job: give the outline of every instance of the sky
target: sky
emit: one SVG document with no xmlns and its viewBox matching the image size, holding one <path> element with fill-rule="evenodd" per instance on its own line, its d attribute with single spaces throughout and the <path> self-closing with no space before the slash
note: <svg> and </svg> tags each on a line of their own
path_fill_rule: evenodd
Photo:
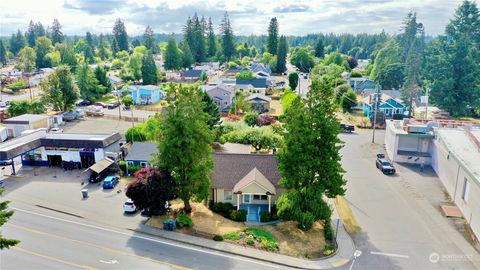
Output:
<svg viewBox="0 0 480 270">
<path fill-rule="evenodd" d="M 0 5 L 0 36 L 8 36 L 18 29 L 26 31 L 30 20 L 39 21 L 45 26 L 51 25 L 54 18 L 58 19 L 63 27 L 62 31 L 68 35 L 83 35 L 88 31 L 95 33 L 110 33 L 115 19 L 120 18 L 125 22 L 128 35 L 139 35 L 143 33 L 146 26 L 150 25 L 156 33 L 180 33 L 187 18 L 196 12 L 199 16 L 211 17 L 217 30 L 224 12 L 228 11 L 235 35 L 265 34 L 269 21 L 273 17 L 277 17 L 280 27 L 280 34 L 291 35 L 305 35 L 311 33 L 378 33 L 384 30 L 388 33 L 395 34 L 399 32 L 402 20 L 411 11 L 417 12 L 418 21 L 424 23 L 427 34 L 433 35 L 442 34 L 445 26 L 452 17 L 455 9 L 463 0 L 297 0 L 174 0 L 12 0 L 1 0 Z"/>
</svg>

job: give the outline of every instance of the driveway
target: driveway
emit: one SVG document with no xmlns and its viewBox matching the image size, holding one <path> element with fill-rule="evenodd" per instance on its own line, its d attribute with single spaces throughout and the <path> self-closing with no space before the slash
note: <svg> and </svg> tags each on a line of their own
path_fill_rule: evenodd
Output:
<svg viewBox="0 0 480 270">
<path fill-rule="evenodd" d="M 346 171 L 345 178 L 348 182 L 346 197 L 362 231 L 353 237 L 357 248 L 363 253 L 352 265 L 348 265 L 343 269 L 478 269 L 478 254 L 459 232 L 450 223 L 439 211 L 439 203 L 446 201 L 444 190 L 438 178 L 430 167 L 421 173 L 416 167 L 407 167 L 396 164 L 398 173 L 393 176 L 386 176 L 374 167 L 375 154 L 383 151 L 384 131 L 376 131 L 376 144 L 371 143 L 371 131 L 360 130 L 356 133 L 339 135 L 346 144 L 342 151 L 342 163 Z M 468 260 L 477 260 L 475 265 Z"/>
</svg>

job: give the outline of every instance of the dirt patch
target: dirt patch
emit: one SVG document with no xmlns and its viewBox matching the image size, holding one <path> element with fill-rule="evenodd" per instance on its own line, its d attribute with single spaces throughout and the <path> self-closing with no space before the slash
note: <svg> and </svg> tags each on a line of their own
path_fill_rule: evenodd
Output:
<svg viewBox="0 0 480 270">
<path fill-rule="evenodd" d="M 351 209 L 350 208 L 346 200 L 341 196 L 337 196 L 335 199 L 335 203 L 337 210 L 338 213 L 341 218 L 345 228 L 347 232 L 351 234 L 355 234 L 361 231 L 361 229 L 356 220 Z"/>
<path fill-rule="evenodd" d="M 261 228 L 271 233 L 279 244 L 279 253 L 291 256 L 296 256 L 314 258 L 322 257 L 325 243 L 323 228 L 323 224 L 319 222 L 314 223 L 312 227 L 309 231 L 303 231 L 297 227 L 297 222 L 291 221 L 283 222 L 273 225 L 261 226 Z"/>
<path fill-rule="evenodd" d="M 270 109 L 271 109 L 269 114 L 273 115 L 274 116 L 279 116 L 283 114 L 283 111 L 282 107 L 281 100 L 272 100 L 270 103 Z"/>
</svg>

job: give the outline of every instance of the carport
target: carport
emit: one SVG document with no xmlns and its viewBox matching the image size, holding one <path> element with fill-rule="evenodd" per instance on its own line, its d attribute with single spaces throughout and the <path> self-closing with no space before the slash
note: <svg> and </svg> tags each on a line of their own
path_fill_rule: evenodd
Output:
<svg viewBox="0 0 480 270">
<path fill-rule="evenodd" d="M 108 158 L 105 158 L 103 159 L 91 166 L 86 170 L 83 172 L 86 172 L 90 170 L 98 174 L 99 174 L 109 167 L 111 165 L 115 162 L 114 161 Z"/>
</svg>

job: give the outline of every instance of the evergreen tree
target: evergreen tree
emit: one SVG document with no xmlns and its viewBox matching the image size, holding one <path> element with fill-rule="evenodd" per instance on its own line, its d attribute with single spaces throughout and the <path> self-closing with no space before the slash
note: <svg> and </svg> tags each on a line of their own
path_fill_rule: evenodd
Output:
<svg viewBox="0 0 480 270">
<path fill-rule="evenodd" d="M 278 46 L 278 37 L 279 29 L 278 22 L 276 17 L 275 17 L 270 20 L 270 22 L 268 28 L 268 33 L 267 42 L 266 47 L 267 45 L 267 52 L 268 52 L 273 55 L 276 55 Z"/>
<path fill-rule="evenodd" d="M 153 53 L 151 54 L 155 54 L 159 53 L 159 47 L 155 39 L 153 30 L 149 27 L 151 26 L 147 26 L 144 33 L 144 45 Z"/>
<path fill-rule="evenodd" d="M 12 34 L 12 36 L 10 40 L 10 51 L 13 53 L 11 54 L 17 55 L 20 50 L 25 47 L 25 39 L 19 29 L 16 34 Z"/>
<path fill-rule="evenodd" d="M 103 60 L 107 59 L 109 55 L 107 49 L 107 47 L 104 35 L 102 34 L 100 34 L 99 38 L 98 53 L 99 57 Z"/>
<path fill-rule="evenodd" d="M 2 40 L 0 40 L 0 63 L 1 65 L 5 65 L 7 63 L 6 50 L 6 49 Z"/>
<path fill-rule="evenodd" d="M 3 201 L 1 202 L 0 203 L 0 227 L 4 225 L 10 218 L 14 213 L 14 211 L 8 209 L 9 201 Z M 0 250 L 7 249 L 19 243 L 20 241 L 13 239 L 11 239 L 3 238 L 0 233 Z M 4 189 L 0 187 L 0 195 L 3 193 Z"/>
<path fill-rule="evenodd" d="M 172 36 L 168 41 L 164 54 L 164 68 L 167 70 L 176 70 L 180 69 L 183 64 L 183 62 L 180 58 L 179 50 L 176 43 L 175 38 Z"/>
<path fill-rule="evenodd" d="M 128 51 L 129 49 L 128 42 L 128 38 L 124 23 L 119 19 L 117 19 L 114 25 L 113 31 L 113 35 L 116 42 L 116 46 L 118 46 L 117 50 L 114 50 L 114 52 L 123 51 Z"/>
<path fill-rule="evenodd" d="M 212 98 L 204 91 L 202 91 L 202 101 L 204 104 L 204 109 L 203 111 L 208 114 L 209 118 L 208 116 L 207 124 L 211 130 L 218 124 L 221 118 L 220 112 L 218 107 Z"/>
<path fill-rule="evenodd" d="M 289 88 L 293 91 L 295 91 L 298 85 L 299 77 L 298 73 L 297 72 L 293 72 L 289 74 L 288 77 Z"/>
<path fill-rule="evenodd" d="M 28 46 L 33 48 L 35 45 L 36 38 L 35 29 L 35 25 L 33 21 L 31 20 L 29 24 L 29 25 L 28 29 L 26 33 L 26 37 L 28 44 Z"/>
<path fill-rule="evenodd" d="M 63 34 L 61 30 L 62 26 L 61 25 L 57 19 L 54 19 L 51 29 L 51 39 L 53 44 L 60 43 L 62 43 L 64 39 L 64 38 Z"/>
<path fill-rule="evenodd" d="M 189 47 L 194 58 L 194 62 L 202 62 L 205 60 L 207 52 L 206 50 L 205 35 L 205 26 L 195 13 L 193 17 L 187 19 L 187 23 L 184 28 L 184 32 L 185 42 L 188 43 Z"/>
<path fill-rule="evenodd" d="M 51 40 L 48 37 L 44 36 L 39 36 L 36 41 L 35 49 L 36 53 L 36 64 L 37 68 L 40 68 L 51 67 L 52 65 L 51 61 L 48 60 L 47 54 L 51 52 L 53 48 Z"/>
<path fill-rule="evenodd" d="M 157 141 L 159 142 L 159 152 L 157 157 L 154 162 L 160 169 L 170 173 L 178 187 L 178 196 L 184 203 L 184 212 L 191 213 L 190 200 L 199 202 L 208 198 L 210 186 L 210 177 L 213 167 L 211 143 L 213 142 L 213 134 L 207 125 L 208 115 L 204 111 L 202 101 L 201 91 L 191 86 L 186 87 L 179 85 L 175 90 L 175 101 L 167 107 L 167 112 L 162 117 Z"/>
<path fill-rule="evenodd" d="M 346 182 L 343 178 L 343 170 L 340 163 L 341 159 L 340 150 L 342 143 L 338 137 L 339 125 L 336 115 L 333 90 L 331 86 L 325 81 L 314 80 L 305 100 L 297 97 L 285 114 L 285 125 L 284 144 L 278 154 L 279 168 L 282 176 L 281 183 L 286 189 L 277 201 L 278 216 L 285 220 L 296 220 L 300 229 L 309 230 L 314 222 L 318 220 L 330 222 L 331 210 L 323 198 L 324 196 L 332 198 L 345 193 L 344 186 Z"/>
<path fill-rule="evenodd" d="M 85 62 L 91 64 L 95 62 L 94 47 L 93 37 L 91 33 L 87 31 L 85 41 L 86 41 L 86 45 L 83 52 L 85 60 Z"/>
<path fill-rule="evenodd" d="M 192 66 L 194 62 L 194 58 L 190 49 L 189 45 L 185 42 L 182 45 L 182 65 L 184 68 L 188 68 Z"/>
<path fill-rule="evenodd" d="M 480 42 L 480 37 L 479 32 L 480 26 L 479 11 L 474 1 L 464 1 L 456 10 L 453 18 L 447 26 L 445 32 L 445 36 L 441 36 L 436 40 L 430 42 L 427 50 L 426 73 L 426 77 L 431 83 L 431 101 L 438 106 L 456 116 L 463 115 L 471 115 L 473 108 L 480 108 L 480 68 L 478 64 L 480 57 L 478 49 Z"/>
<path fill-rule="evenodd" d="M 136 38 L 132 41 L 132 47 L 134 48 L 142 45 L 140 41 Z"/>
<path fill-rule="evenodd" d="M 278 46 L 277 57 L 277 61 L 275 69 L 274 67 L 276 73 L 282 73 L 286 71 L 287 70 L 286 66 L 286 62 L 287 54 L 288 50 L 286 37 L 282 35 L 280 38 Z"/>
<path fill-rule="evenodd" d="M 94 99 L 98 98 L 105 92 L 103 86 L 99 84 L 98 80 L 97 80 L 95 75 L 91 68 L 85 63 L 79 67 L 76 73 L 76 79 L 77 85 L 80 91 L 80 95 L 82 99 L 93 101 Z"/>
<path fill-rule="evenodd" d="M 141 70 L 143 83 L 145 85 L 156 85 L 158 82 L 158 71 L 152 54 L 149 50 L 143 57 Z"/>
<path fill-rule="evenodd" d="M 216 39 L 215 35 L 211 18 L 209 18 L 208 23 L 207 30 L 208 32 L 207 37 L 208 51 L 207 56 L 210 57 L 214 57 L 216 54 Z"/>
<path fill-rule="evenodd" d="M 224 57 L 225 57 L 225 62 L 227 62 L 231 60 L 235 53 L 235 48 L 233 31 L 231 25 L 227 12 L 225 12 L 224 16 L 220 25 L 221 41 L 222 48 Z"/>
<path fill-rule="evenodd" d="M 114 54 L 116 54 L 116 53 L 121 51 L 118 44 L 116 37 L 114 36 L 111 43 L 111 48 Z"/>
<path fill-rule="evenodd" d="M 76 65 L 77 65 L 77 59 L 74 52 L 73 47 L 69 45 L 64 43 L 60 43 L 55 45 L 56 50 L 59 51 L 60 55 L 60 62 L 62 65 L 66 65 L 72 67 L 73 70 Z"/>
<path fill-rule="evenodd" d="M 37 22 L 34 26 L 35 40 L 35 42 L 38 37 L 46 36 L 46 32 L 45 29 L 41 23 L 42 22 Z"/>
<path fill-rule="evenodd" d="M 323 58 L 325 54 L 323 41 L 322 38 L 318 37 L 316 42 L 315 44 L 314 53 L 315 57 L 322 58 Z"/>
<path fill-rule="evenodd" d="M 65 66 L 61 66 L 54 70 L 56 71 L 50 75 L 47 80 L 41 83 L 41 87 L 44 93 L 43 100 L 48 104 L 52 105 L 53 109 L 57 111 L 67 111 L 72 108 L 75 104 L 79 97 L 79 91 L 74 81 L 71 73 L 69 67 Z"/>
<path fill-rule="evenodd" d="M 101 90 L 104 90 L 102 94 L 104 94 L 108 93 L 112 90 L 112 86 L 110 81 L 108 77 L 107 78 L 107 73 L 106 69 L 102 66 L 99 65 L 95 68 L 94 73 L 96 78 L 98 82 L 104 88 Z"/>
</svg>

